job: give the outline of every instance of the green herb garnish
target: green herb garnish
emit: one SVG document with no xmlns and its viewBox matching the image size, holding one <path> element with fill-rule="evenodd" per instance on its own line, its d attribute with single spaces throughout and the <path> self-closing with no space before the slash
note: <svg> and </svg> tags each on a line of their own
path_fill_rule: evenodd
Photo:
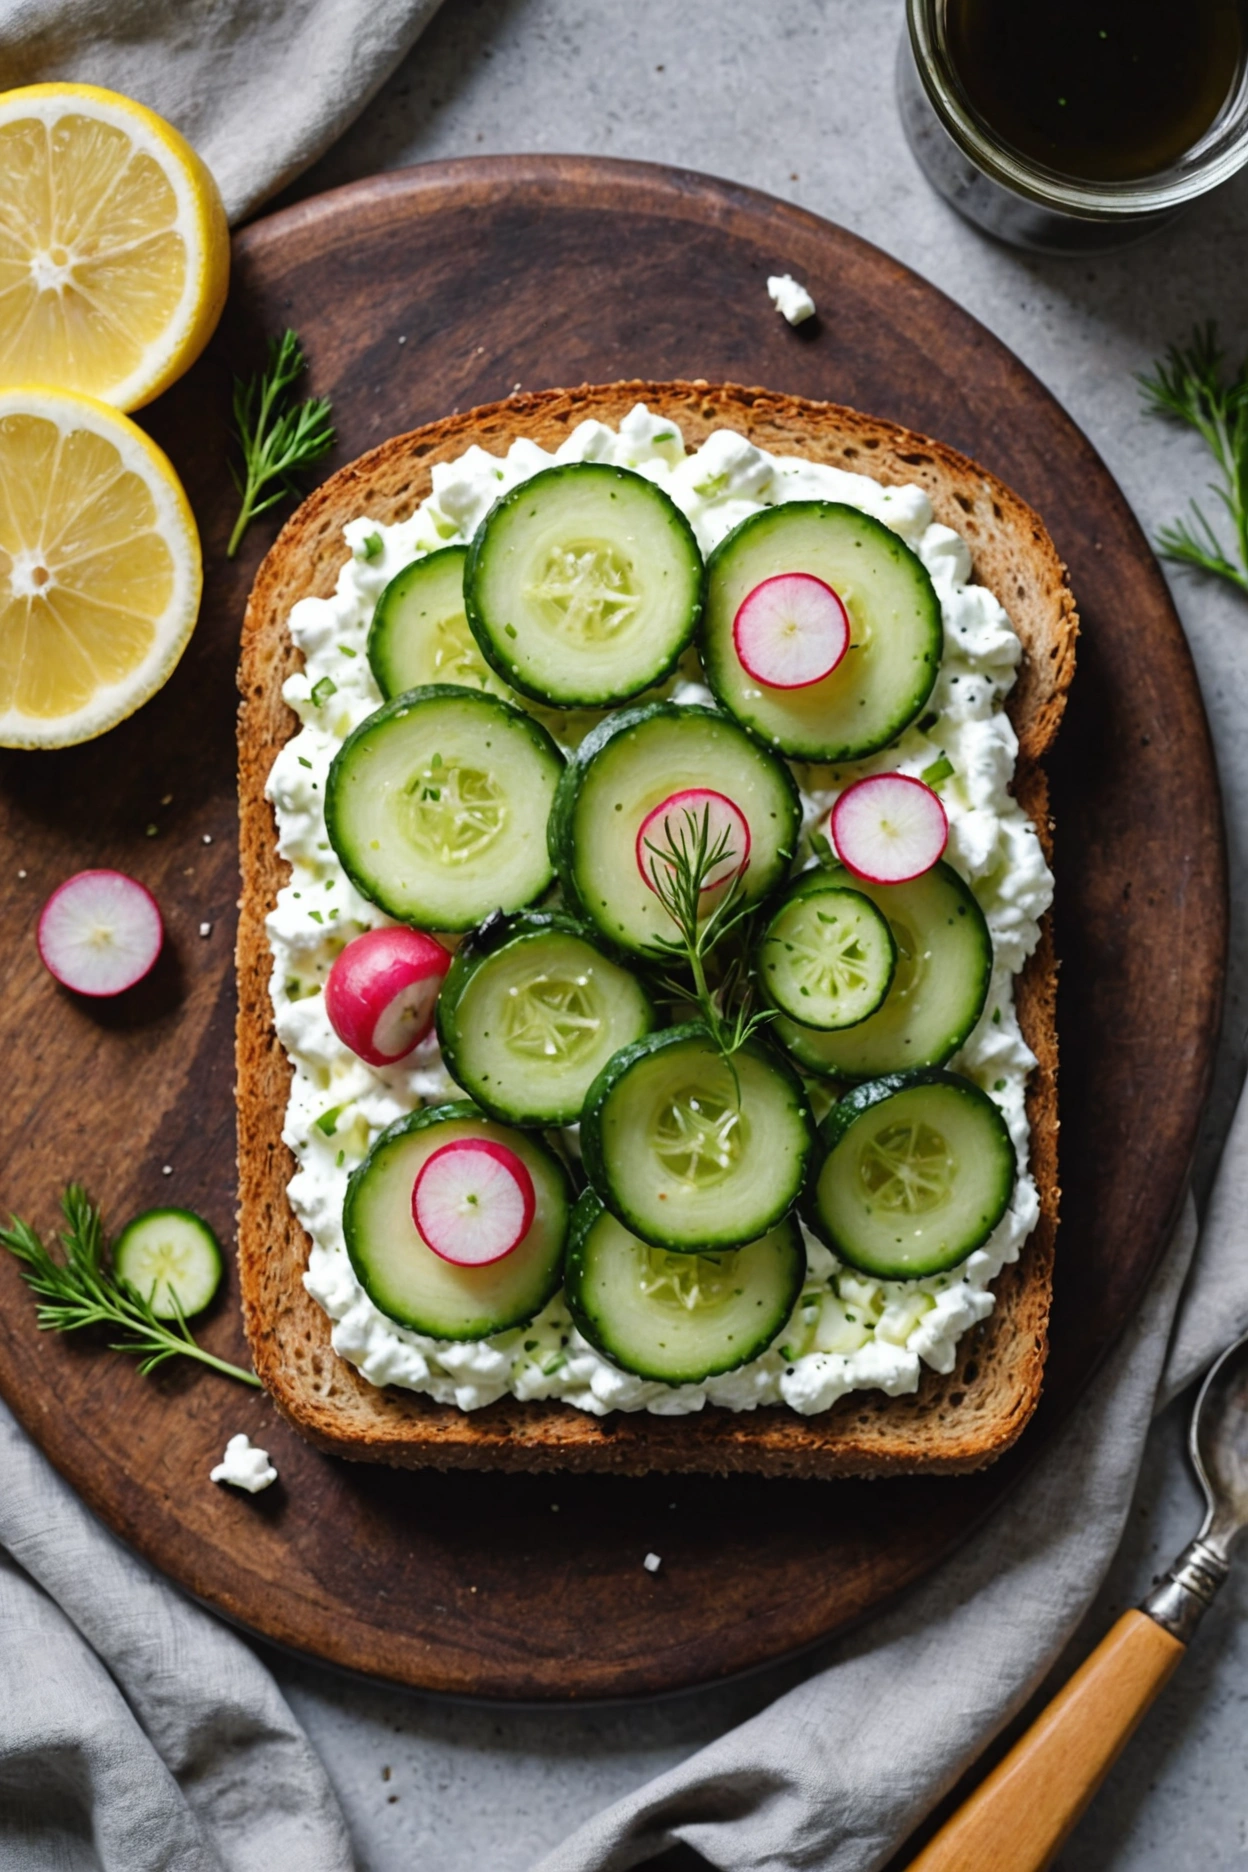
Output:
<svg viewBox="0 0 1248 1872">
<path fill-rule="evenodd" d="M 360 549 L 365 560 L 370 561 L 380 556 L 383 551 L 383 541 L 381 535 L 375 531 L 362 540 Z"/>
<path fill-rule="evenodd" d="M 823 868 L 835 868 L 840 862 L 827 837 L 816 829 L 809 834 L 809 842 L 812 853 Z"/>
<path fill-rule="evenodd" d="M 0 1241 L 19 1261 L 23 1278 L 40 1301 L 35 1316 L 39 1329 L 66 1332 L 103 1325 L 121 1336 L 108 1342 L 111 1349 L 140 1358 L 139 1371 L 146 1376 L 170 1359 L 183 1355 L 257 1389 L 261 1383 L 254 1373 L 220 1359 L 199 1346 L 190 1333 L 173 1288 L 169 1290 L 177 1311 L 174 1322 L 157 1319 L 147 1298 L 114 1272 L 99 1212 L 79 1184 L 68 1185 L 61 1202 L 67 1225 L 60 1238 L 66 1252 L 63 1260 L 51 1254 L 35 1231 L 14 1215 L 9 1229 L 0 1229 Z"/>
<path fill-rule="evenodd" d="M 955 773 L 955 769 L 951 761 L 942 753 L 938 759 L 922 770 L 920 778 L 928 787 L 935 788 L 943 781 Z"/>
<path fill-rule="evenodd" d="M 312 688 L 310 694 L 313 705 L 319 708 L 337 692 L 337 684 L 328 676 L 323 676 Z"/>
<path fill-rule="evenodd" d="M 1216 326 L 1212 321 L 1194 329 L 1188 348 L 1171 346 L 1152 377 L 1141 375 L 1139 379 L 1150 412 L 1187 423 L 1199 433 L 1213 456 L 1221 478 L 1210 487 L 1225 509 L 1234 530 L 1236 559 L 1229 556 L 1208 516 L 1194 499 L 1190 505 L 1190 519 L 1180 518 L 1157 534 L 1156 544 L 1163 558 L 1224 578 L 1248 593 L 1248 358 L 1229 378 L 1224 371 L 1224 354 L 1217 340 Z"/>
<path fill-rule="evenodd" d="M 295 402 L 292 389 L 306 368 L 306 359 L 295 333 L 289 329 L 269 343 L 265 371 L 247 380 L 235 378 L 233 398 L 234 429 L 243 455 L 243 472 L 230 468 L 241 497 L 240 510 L 227 547 L 227 557 L 235 556 L 249 522 L 282 500 L 300 493 L 296 475 L 322 458 L 335 442 L 329 398 L 319 397 Z"/>
<path fill-rule="evenodd" d="M 711 1040 L 728 1066 L 739 1098 L 739 1084 L 733 1058 L 754 1032 L 774 1018 L 770 1011 L 752 1012 L 752 989 L 741 958 L 730 963 L 716 988 L 710 986 L 706 966 L 714 950 L 753 913 L 755 907 L 743 901 L 742 871 L 736 870 L 716 906 L 703 918 L 701 899 L 708 880 L 736 857 L 728 827 L 711 840 L 709 806 L 699 814 L 687 806 L 680 814 L 681 824 L 674 825 L 674 815 L 665 818 L 663 844 L 646 839 L 650 880 L 662 906 L 677 928 L 678 936 L 657 941 L 665 953 L 686 963 L 692 978 L 692 995 Z M 689 999 L 689 984 L 668 980 L 664 985 L 679 999 Z"/>
<path fill-rule="evenodd" d="M 314 1127 L 327 1138 L 335 1135 L 338 1119 L 346 1107 L 346 1101 L 329 1109 L 320 1115 L 314 1122 Z"/>
</svg>

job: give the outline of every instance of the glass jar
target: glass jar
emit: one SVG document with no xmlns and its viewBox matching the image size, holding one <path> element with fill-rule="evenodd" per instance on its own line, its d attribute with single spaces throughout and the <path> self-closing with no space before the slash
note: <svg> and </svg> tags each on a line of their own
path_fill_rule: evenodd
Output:
<svg viewBox="0 0 1248 1872">
<path fill-rule="evenodd" d="M 1053 171 L 1001 142 L 969 108 L 950 59 L 945 23 L 945 0 L 907 0 L 907 29 L 898 52 L 897 89 L 903 127 L 914 156 L 933 186 L 966 218 L 1004 241 L 1035 252 L 1074 254 L 1111 249 L 1133 242 L 1169 222 L 1190 202 L 1221 184 L 1248 163 L 1248 63 L 1243 63 L 1226 103 L 1202 138 L 1166 170 L 1136 180 L 1084 182 Z"/>
</svg>

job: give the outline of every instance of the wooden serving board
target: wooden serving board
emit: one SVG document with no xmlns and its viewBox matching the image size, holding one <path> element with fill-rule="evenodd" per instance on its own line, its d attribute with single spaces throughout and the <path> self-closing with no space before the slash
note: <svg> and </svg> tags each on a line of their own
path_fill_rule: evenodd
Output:
<svg viewBox="0 0 1248 1872">
<path fill-rule="evenodd" d="M 293 324 L 311 352 L 313 387 L 333 395 L 341 462 L 399 430 L 525 388 L 634 377 L 724 379 L 849 403 L 931 434 L 982 460 L 1039 510 L 1068 562 L 1083 621 L 1078 678 L 1051 771 L 1058 842 L 1064 1197 L 1047 1395 L 1015 1453 L 978 1477 L 867 1483 L 410 1473 L 339 1463 L 302 1444 L 263 1397 L 188 1365 L 148 1381 L 100 1346 L 39 1335 L 15 1266 L 0 1263 L 0 1390 L 52 1460 L 112 1528 L 193 1594 L 256 1632 L 338 1664 L 427 1689 L 531 1700 L 645 1694 L 718 1678 L 812 1643 L 865 1614 L 924 1573 L 991 1509 L 1053 1432 L 1137 1303 L 1179 1206 L 1216 1044 L 1226 937 L 1224 856 L 1215 768 L 1191 660 L 1159 571 L 1117 487 L 1083 436 L 1014 356 L 942 294 L 858 238 L 779 201 L 680 171 L 585 159 L 529 157 L 438 164 L 361 183 L 269 217 L 239 235 L 228 319 L 201 365 L 143 418 L 182 473 L 203 532 L 208 573 L 203 617 L 182 666 L 159 698 L 106 738 L 75 751 L 0 757 L 0 918 L 7 975 L 0 1027 L 9 1110 L 0 1152 L 0 1202 L 49 1227 L 63 1181 L 83 1178 L 114 1221 L 164 1199 L 201 1209 L 228 1238 L 235 1203 L 232 943 L 237 887 L 233 732 L 238 629 L 251 576 L 276 526 L 256 525 L 235 565 L 223 558 L 235 499 L 226 471 L 230 371 L 255 368 L 265 336 Z M 170 944 L 152 979 L 122 1003 L 92 1007 L 57 991 L 38 963 L 33 936 L 37 909 L 56 881 L 87 864 L 116 864 L 150 883 L 166 912 Z M 207 1470 L 240 1428 L 273 1452 L 282 1480 L 256 1499 L 210 1486 Z M 807 282 L 827 316 L 793 331 L 770 308 L 764 279 L 785 270 Z M 202 1328 L 212 1350 L 247 1357 L 232 1289 Z"/>
</svg>

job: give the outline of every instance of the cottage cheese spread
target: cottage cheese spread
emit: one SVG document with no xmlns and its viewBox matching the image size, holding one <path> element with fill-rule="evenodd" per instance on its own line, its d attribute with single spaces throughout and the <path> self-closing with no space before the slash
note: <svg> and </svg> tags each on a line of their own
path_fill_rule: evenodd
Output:
<svg viewBox="0 0 1248 1872">
<path fill-rule="evenodd" d="M 470 1411 L 509 1393 L 523 1399 L 557 1398 L 595 1415 L 618 1409 L 681 1415 L 714 1403 L 739 1410 L 782 1401 L 804 1415 L 824 1411 L 848 1390 L 877 1387 L 892 1396 L 916 1390 L 922 1366 L 951 1371 L 959 1336 L 993 1310 L 992 1279 L 1017 1255 L 1038 1217 L 1038 1194 L 1027 1168 L 1026 1076 L 1035 1062 L 1014 1016 L 1013 979 L 1036 944 L 1053 885 L 1033 827 L 1008 792 L 1017 754 L 1016 736 L 1002 706 L 1022 652 L 1001 604 L 971 578 L 971 556 L 961 536 L 934 521 L 928 497 L 917 487 L 886 488 L 862 476 L 794 457 L 772 457 L 732 431 L 716 431 L 688 457 L 676 425 L 638 405 L 614 431 L 596 420 L 582 423 L 553 454 L 521 439 L 500 460 L 475 446 L 456 462 L 433 466 L 433 493 L 408 520 L 386 528 L 363 516 L 344 528 L 349 552 L 332 599 L 303 598 L 291 610 L 290 629 L 307 665 L 283 691 L 303 726 L 276 758 L 267 787 L 292 875 L 268 921 L 276 1028 L 294 1071 L 283 1136 L 299 1162 L 288 1195 L 313 1244 L 304 1284 L 334 1322 L 332 1345 L 374 1384 L 405 1386 Z M 385 584 L 417 555 L 468 539 L 498 496 L 552 462 L 601 460 L 633 469 L 661 485 L 688 516 L 705 552 L 762 505 L 812 497 L 846 502 L 886 523 L 912 547 L 931 574 L 942 607 L 946 653 L 927 713 L 886 753 L 841 769 L 795 763 L 809 831 L 853 777 L 883 769 L 919 774 L 944 758 L 951 770 L 939 785 L 951 826 L 947 857 L 974 888 L 994 939 L 994 971 L 982 1020 L 951 1065 L 980 1084 L 1001 1106 L 1017 1150 L 1020 1172 L 1010 1209 L 990 1239 L 950 1273 L 912 1282 L 877 1281 L 849 1270 L 808 1235 L 809 1276 L 789 1325 L 766 1354 L 733 1372 L 696 1385 L 668 1386 L 620 1372 L 580 1338 L 559 1295 L 530 1326 L 471 1343 L 439 1342 L 402 1328 L 378 1312 L 360 1287 L 345 1251 L 340 1214 L 348 1176 L 382 1128 L 424 1101 L 463 1096 L 445 1070 L 433 1035 L 398 1067 L 370 1069 L 340 1044 L 326 1017 L 322 988 L 334 957 L 351 936 L 388 920 L 352 889 L 326 837 L 322 807 L 329 764 L 343 738 L 381 703 L 364 651 L 373 608 Z M 710 700 L 694 665 L 667 688 L 677 701 Z M 566 719 L 567 738 L 586 722 Z"/>
</svg>

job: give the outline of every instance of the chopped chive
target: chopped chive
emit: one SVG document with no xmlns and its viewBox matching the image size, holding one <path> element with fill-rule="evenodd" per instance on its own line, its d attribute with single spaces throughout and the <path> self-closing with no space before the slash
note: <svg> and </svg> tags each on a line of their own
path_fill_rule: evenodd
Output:
<svg viewBox="0 0 1248 1872">
<path fill-rule="evenodd" d="M 346 1108 L 346 1101 L 330 1108 L 320 1115 L 314 1122 L 314 1127 L 326 1137 L 334 1136 L 339 1117 Z"/>
<path fill-rule="evenodd" d="M 934 788 L 957 771 L 943 752 L 938 759 L 922 770 L 920 778 L 928 786 Z"/>
<path fill-rule="evenodd" d="M 383 541 L 380 534 L 374 531 L 361 542 L 361 550 L 365 560 L 370 561 L 381 555 L 383 548 Z"/>
<path fill-rule="evenodd" d="M 332 696 L 337 693 L 337 686 L 330 677 L 326 676 L 318 680 L 311 690 L 311 700 L 318 709 Z"/>
</svg>

